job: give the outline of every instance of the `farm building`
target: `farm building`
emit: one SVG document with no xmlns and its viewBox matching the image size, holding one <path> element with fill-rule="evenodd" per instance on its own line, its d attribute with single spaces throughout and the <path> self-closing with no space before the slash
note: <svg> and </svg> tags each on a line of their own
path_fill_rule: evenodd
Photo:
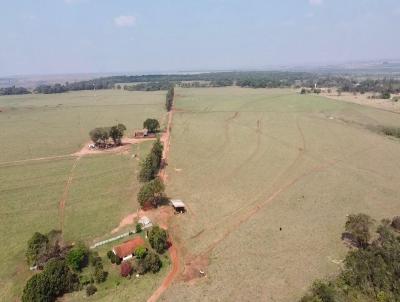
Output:
<svg viewBox="0 0 400 302">
<path fill-rule="evenodd" d="M 119 245 L 114 247 L 112 251 L 117 256 L 123 260 L 126 260 L 132 258 L 136 249 L 139 247 L 143 247 L 145 246 L 145 242 L 143 238 L 139 236 L 137 236 L 137 237 L 131 240 L 125 242 Z"/>
<path fill-rule="evenodd" d="M 152 227 L 152 223 L 150 219 L 146 216 L 141 217 L 138 221 L 138 222 L 142 227 L 144 229 Z"/>
<path fill-rule="evenodd" d="M 148 131 L 147 129 L 143 129 L 141 130 L 135 131 L 134 136 L 136 138 L 143 138 L 148 136 Z"/>
<path fill-rule="evenodd" d="M 138 130 L 134 132 L 134 137 L 137 138 L 155 138 L 156 136 L 156 134 L 148 131 L 148 129 L 141 129 L 143 130 Z"/>
<path fill-rule="evenodd" d="M 183 213 L 186 212 L 185 203 L 184 205 L 183 201 L 177 199 L 174 199 L 170 200 L 170 202 L 175 211 L 175 212 L 179 213 Z"/>
</svg>

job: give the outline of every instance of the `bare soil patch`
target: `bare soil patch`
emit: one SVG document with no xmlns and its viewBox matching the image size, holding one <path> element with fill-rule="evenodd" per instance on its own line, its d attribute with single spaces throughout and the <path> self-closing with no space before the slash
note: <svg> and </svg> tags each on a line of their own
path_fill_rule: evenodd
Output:
<svg viewBox="0 0 400 302">
<path fill-rule="evenodd" d="M 331 99 L 363 105 L 372 107 L 384 110 L 393 112 L 400 113 L 400 102 L 395 102 L 391 100 L 385 99 L 375 99 L 367 98 L 373 95 L 370 93 L 360 94 L 354 95 L 351 93 L 342 93 L 340 96 L 335 93 L 321 93 L 320 95 Z"/>
<path fill-rule="evenodd" d="M 90 142 L 86 143 L 84 147 L 82 149 L 72 155 L 79 156 L 89 155 L 96 154 L 101 154 L 120 153 L 124 153 L 129 152 L 130 146 L 136 144 L 142 143 L 142 142 L 155 140 L 157 138 L 143 138 L 139 139 L 135 138 L 123 138 L 122 141 L 122 145 L 113 148 L 105 149 L 93 149 L 88 146 L 92 143 Z"/>
</svg>

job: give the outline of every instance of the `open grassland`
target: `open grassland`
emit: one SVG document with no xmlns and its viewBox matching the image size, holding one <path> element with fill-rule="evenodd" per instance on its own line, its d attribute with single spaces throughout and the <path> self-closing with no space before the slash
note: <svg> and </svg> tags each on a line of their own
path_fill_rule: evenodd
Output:
<svg viewBox="0 0 400 302">
<path fill-rule="evenodd" d="M 378 219 L 400 214 L 400 173 L 400 142 L 369 130 L 368 126 L 400 126 L 399 114 L 311 95 L 301 95 L 289 90 L 243 89 L 231 87 L 206 89 L 177 89 L 168 172 L 167 191 L 171 197 L 184 199 L 190 212 L 176 217 L 174 230 L 186 264 L 183 279 L 189 279 L 190 263 L 198 263 L 197 267 L 206 271 L 207 277 L 193 282 L 176 281 L 160 300 L 171 301 L 294 301 L 299 299 L 314 279 L 328 276 L 337 273 L 347 250 L 340 239 L 346 217 L 350 213 L 364 212 Z"/>
<path fill-rule="evenodd" d="M 152 143 L 148 142 L 132 146 L 130 150 L 117 154 L 89 155 L 78 158 L 69 154 L 76 152 L 89 140 L 88 133 L 92 128 L 99 126 L 107 126 L 120 122 L 127 126 L 129 136 L 135 128 L 141 128 L 145 118 L 152 117 L 161 120 L 165 118 L 165 92 L 127 92 L 116 90 L 92 92 L 78 92 L 55 95 L 36 95 L 5 97 L 0 97 L 0 138 L 3 143 L 0 155 L 0 239 L 2 243 L 0 250 L 0 301 L 15 301 L 20 295 L 26 280 L 30 275 L 24 256 L 27 241 L 35 231 L 46 233 L 52 229 L 63 228 L 64 238 L 71 241 L 83 240 L 90 245 L 97 238 L 106 238 L 125 216 L 137 210 L 136 195 L 140 186 L 136 178 L 139 166 L 139 159 L 146 155 Z M 154 284 L 148 286 L 148 291 L 142 294 L 149 295 Z M 28 159 L 47 158 L 42 160 L 30 160 Z"/>
<path fill-rule="evenodd" d="M 0 140 L 7 143 L 2 144 L 2 151 L 0 155 L 0 164 L 4 162 L 70 154 L 79 150 L 83 144 L 89 141 L 88 134 L 91 129 L 101 126 L 109 126 L 119 123 L 124 123 L 128 129 L 128 135 L 132 135 L 134 129 L 142 128 L 144 119 L 148 117 L 162 119 L 165 96 L 165 91 L 151 92 L 129 92 L 121 90 L 102 90 L 100 91 L 87 91 L 45 95 L 40 94 L 17 96 L 0 97 L 0 129 Z"/>
</svg>

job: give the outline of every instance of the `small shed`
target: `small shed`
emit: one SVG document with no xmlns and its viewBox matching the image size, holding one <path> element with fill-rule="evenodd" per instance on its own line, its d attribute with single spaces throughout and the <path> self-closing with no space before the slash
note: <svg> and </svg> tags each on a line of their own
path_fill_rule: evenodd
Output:
<svg viewBox="0 0 400 302">
<path fill-rule="evenodd" d="M 186 212 L 186 208 L 185 205 L 182 200 L 176 199 L 171 199 L 170 202 L 176 213 L 182 213 Z"/>
<path fill-rule="evenodd" d="M 141 130 L 135 131 L 134 136 L 136 138 L 143 138 L 148 136 L 148 131 L 147 129 L 143 129 Z"/>
<path fill-rule="evenodd" d="M 144 229 L 152 227 L 152 223 L 150 219 L 146 216 L 141 217 L 138 221 L 138 222 L 142 227 Z"/>
</svg>

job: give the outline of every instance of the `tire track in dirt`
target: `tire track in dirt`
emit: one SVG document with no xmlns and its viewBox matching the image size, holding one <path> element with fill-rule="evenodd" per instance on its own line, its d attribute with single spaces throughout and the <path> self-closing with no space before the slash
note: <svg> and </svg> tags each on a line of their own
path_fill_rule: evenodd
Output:
<svg viewBox="0 0 400 302">
<path fill-rule="evenodd" d="M 296 126 L 299 132 L 300 137 L 301 141 L 301 147 L 298 147 L 298 153 L 296 157 L 288 167 L 274 179 L 273 183 L 273 187 L 277 187 L 276 186 L 280 179 L 286 179 L 286 175 L 292 172 L 293 169 L 298 165 L 302 158 L 306 149 L 306 143 L 304 134 L 299 122 L 298 118 L 296 116 Z M 233 216 L 242 211 L 252 207 L 259 202 L 257 201 L 251 203 L 238 208 L 233 211 L 227 215 L 210 227 L 206 229 L 205 235 L 217 229 L 221 224 L 225 225 L 227 220 L 232 220 Z M 196 239 L 202 235 L 201 233 Z"/>
<path fill-rule="evenodd" d="M 60 227 L 61 235 L 63 238 L 64 230 L 65 208 L 65 207 L 68 196 L 69 190 L 72 183 L 73 178 L 75 169 L 76 168 L 81 157 L 79 155 L 74 162 L 69 174 L 67 181 L 64 187 L 64 191 L 59 203 L 59 209 Z"/>
<path fill-rule="evenodd" d="M 320 172 L 324 171 L 338 163 L 338 161 L 345 159 L 343 158 L 336 158 L 334 159 L 315 166 L 280 187 L 276 190 L 271 193 L 267 199 L 261 202 L 256 204 L 250 209 L 245 213 L 233 221 L 237 221 L 232 225 L 218 238 L 211 243 L 204 251 L 193 257 L 191 261 L 185 264 L 184 273 L 189 273 L 201 269 L 208 265 L 211 252 L 225 239 L 240 227 L 244 223 L 246 222 L 260 210 L 271 202 L 282 193 L 297 183 L 304 178 L 314 174 Z M 355 152 L 345 157 L 349 157 L 348 158 L 359 155 L 362 153 L 370 151 L 378 147 L 377 146 L 373 146 Z M 195 265 L 199 264 L 204 265 L 200 267 Z M 191 265 L 195 266 L 194 269 Z M 195 279 L 192 278 L 188 280 Z"/>
<path fill-rule="evenodd" d="M 230 123 L 239 117 L 239 113 L 237 110 L 233 115 L 225 120 L 224 130 L 225 140 L 225 141 L 223 145 L 223 149 L 225 149 L 225 148 L 230 142 L 231 141 L 229 131 L 230 133 Z"/>
<path fill-rule="evenodd" d="M 4 166 L 15 165 L 17 164 L 30 162 L 50 160 L 56 159 L 60 159 L 72 157 L 75 155 L 73 154 L 69 154 L 65 155 L 62 155 L 46 157 L 33 158 L 29 159 L 19 160 L 6 162 L 2 162 L 1 161 L 0 166 Z"/>
<path fill-rule="evenodd" d="M 255 129 L 256 137 L 256 145 L 254 149 L 249 156 L 244 159 L 241 164 L 240 164 L 235 168 L 234 169 L 230 175 L 225 178 L 226 179 L 224 180 L 229 179 L 233 176 L 232 175 L 234 176 L 251 160 L 256 156 L 260 149 L 261 143 L 261 133 L 262 135 L 261 126 L 261 121 L 259 118 L 256 123 L 256 131 Z"/>
</svg>

